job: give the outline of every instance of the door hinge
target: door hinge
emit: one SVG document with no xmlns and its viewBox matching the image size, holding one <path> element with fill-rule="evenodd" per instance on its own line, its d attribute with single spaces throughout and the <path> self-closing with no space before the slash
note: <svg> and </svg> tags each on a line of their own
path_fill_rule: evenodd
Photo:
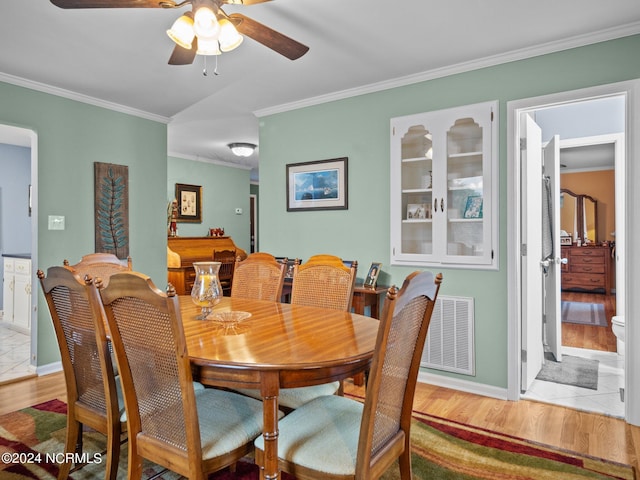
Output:
<svg viewBox="0 0 640 480">
<path fill-rule="evenodd" d="M 527 351 L 523 349 L 522 351 L 521 349 L 521 362 L 526 363 L 527 361 Z"/>
<path fill-rule="evenodd" d="M 395 135 L 395 127 L 396 126 L 392 127 L 392 135 Z"/>
<path fill-rule="evenodd" d="M 521 138 L 520 141 L 520 150 L 525 150 L 527 146 L 527 142 L 526 138 Z"/>
<path fill-rule="evenodd" d="M 522 244 L 521 247 L 521 256 L 527 256 L 527 244 Z"/>
<path fill-rule="evenodd" d="M 493 122 L 494 118 L 494 114 L 493 110 L 491 110 L 490 117 L 490 121 Z"/>
<path fill-rule="evenodd" d="M 494 257 L 494 250 L 491 250 L 491 258 L 493 261 Z"/>
</svg>

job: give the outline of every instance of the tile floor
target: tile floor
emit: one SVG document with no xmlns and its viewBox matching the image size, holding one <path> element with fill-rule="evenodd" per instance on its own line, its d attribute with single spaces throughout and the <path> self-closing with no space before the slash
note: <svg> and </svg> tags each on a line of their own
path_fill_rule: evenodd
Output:
<svg viewBox="0 0 640 480">
<path fill-rule="evenodd" d="M 522 398 L 571 407 L 580 410 L 599 413 L 624 419 L 624 404 L 621 399 L 620 388 L 624 388 L 624 357 L 614 352 L 607 352 L 567 347 L 561 347 L 564 354 L 599 360 L 598 391 L 589 389 L 543 381 L 535 380 L 527 392 L 523 394 Z"/>
<path fill-rule="evenodd" d="M 18 378 L 27 375 L 33 374 L 36 370 L 29 365 L 30 352 L 30 336 L 16 331 L 4 326 L 0 325 L 0 383 Z"/>
</svg>

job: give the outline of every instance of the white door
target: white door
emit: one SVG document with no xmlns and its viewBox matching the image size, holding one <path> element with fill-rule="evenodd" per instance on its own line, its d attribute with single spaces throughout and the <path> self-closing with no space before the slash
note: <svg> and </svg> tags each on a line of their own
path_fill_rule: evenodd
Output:
<svg viewBox="0 0 640 480">
<path fill-rule="evenodd" d="M 544 354 L 543 343 L 543 282 L 540 262 L 542 257 L 542 237 L 541 233 L 542 217 L 542 148 L 541 129 L 528 114 L 523 114 L 522 123 L 524 135 L 521 144 L 521 163 L 522 178 L 521 193 L 522 197 L 521 206 L 521 227 L 522 249 L 521 253 L 522 289 L 522 321 L 521 390 L 526 392 L 542 367 Z"/>
<path fill-rule="evenodd" d="M 543 159 L 544 165 L 543 170 L 545 178 L 544 182 L 548 181 L 549 194 L 548 211 L 551 233 L 553 255 L 551 259 L 545 261 L 543 270 L 545 270 L 543 287 L 544 291 L 544 317 L 545 339 L 548 349 L 559 363 L 562 359 L 561 354 L 561 343 L 562 337 L 560 293 L 561 287 L 561 272 L 560 221 L 560 208 L 559 204 L 560 192 L 559 137 L 555 135 L 543 150 Z M 543 195 L 548 194 L 545 189 Z"/>
</svg>

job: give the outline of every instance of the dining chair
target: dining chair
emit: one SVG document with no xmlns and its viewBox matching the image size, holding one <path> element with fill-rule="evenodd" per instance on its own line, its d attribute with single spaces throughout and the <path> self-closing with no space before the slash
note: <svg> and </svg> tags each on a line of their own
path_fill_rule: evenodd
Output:
<svg viewBox="0 0 640 480">
<path fill-rule="evenodd" d="M 357 267 L 355 260 L 350 267 L 346 267 L 340 258 L 332 255 L 321 254 L 313 256 L 301 266 L 297 260 L 294 264 L 294 269 L 291 296 L 291 304 L 313 306 L 346 311 L 350 311 L 355 283 Z M 304 387 L 281 389 L 279 395 L 279 405 L 288 411 L 297 408 L 315 398 L 326 395 L 342 394 L 343 388 L 342 380 L 330 383 Z M 259 399 L 259 391 L 238 390 Z"/>
<path fill-rule="evenodd" d="M 231 290 L 231 297 L 249 299 L 267 300 L 274 302 L 279 302 L 282 295 L 282 291 L 285 272 L 287 267 L 287 263 L 286 258 L 283 263 L 279 263 L 274 256 L 268 253 L 260 252 L 250 254 L 244 261 L 239 261 L 236 263 Z"/>
<path fill-rule="evenodd" d="M 83 279 L 86 274 L 91 275 L 94 279 L 100 277 L 105 287 L 109 281 L 109 277 L 115 273 L 132 270 L 132 260 L 130 256 L 125 260 L 121 260 L 115 255 L 107 253 L 93 253 L 82 256 L 79 262 L 73 265 L 65 258 L 64 265 L 72 267 Z"/>
<path fill-rule="evenodd" d="M 325 479 L 347 479 L 364 480 L 377 479 L 398 459 L 401 480 L 412 480 L 410 432 L 414 394 L 423 349 L 430 321 L 442 279 L 441 273 L 435 276 L 430 272 L 413 272 L 405 280 L 399 292 L 394 286 L 388 290 L 379 329 L 364 403 L 345 397 L 334 395 L 320 397 L 296 409 L 279 422 L 278 453 L 280 469 L 294 475 L 298 480 Z M 261 435 L 255 442 L 257 463 L 263 462 L 264 454 L 264 439 Z"/>
<path fill-rule="evenodd" d="M 192 382 L 192 372 L 186 344 L 178 297 L 172 285 L 167 288 L 167 293 L 159 291 L 148 276 L 135 272 L 124 272 L 112 276 L 108 285 L 100 290 L 121 375 L 129 435 L 128 452 L 129 456 L 128 479 L 141 479 L 143 459 L 147 459 L 188 478 L 202 480 L 206 478 L 207 474 L 233 464 L 253 450 L 252 441 L 261 433 L 263 425 L 262 403 L 252 398 L 227 391 L 209 388 L 194 390 Z"/>
<path fill-rule="evenodd" d="M 218 278 L 222 287 L 224 295 L 230 295 L 234 274 L 235 267 L 237 259 L 236 258 L 236 250 L 214 250 L 213 255 L 213 261 L 220 262 L 221 264 L 218 274 Z"/>
<path fill-rule="evenodd" d="M 67 479 L 72 466 L 66 454 L 82 453 L 83 441 L 83 424 L 107 436 L 105 479 L 116 479 L 122 437 L 127 428 L 125 416 L 121 416 L 123 405 L 119 382 L 114 373 L 105 328 L 105 316 L 97 290 L 91 277 L 86 275 L 84 281 L 72 268 L 58 266 L 49 268 L 46 276 L 41 269 L 37 273 L 51 316 L 60 351 L 67 392 L 67 427 L 64 453 L 67 461 L 60 466 L 58 479 Z"/>
<path fill-rule="evenodd" d="M 307 263 L 294 265 L 291 299 L 291 304 L 314 306 L 347 311 L 351 309 L 357 269 L 357 262 L 353 261 L 350 267 L 345 266 L 340 258 L 332 255 L 322 254 L 310 257 Z"/>
</svg>

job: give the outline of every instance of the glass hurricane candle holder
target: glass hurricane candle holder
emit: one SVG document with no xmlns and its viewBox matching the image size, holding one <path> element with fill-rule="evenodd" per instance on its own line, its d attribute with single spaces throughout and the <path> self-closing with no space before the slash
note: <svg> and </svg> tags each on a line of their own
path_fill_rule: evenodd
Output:
<svg viewBox="0 0 640 480">
<path fill-rule="evenodd" d="M 191 293 L 192 302 L 201 307 L 201 314 L 195 318 L 201 320 L 205 320 L 212 311 L 213 306 L 220 302 L 222 295 L 222 288 L 218 276 L 219 269 L 222 264 L 219 262 L 193 262 L 196 274 L 194 284 Z"/>
</svg>

